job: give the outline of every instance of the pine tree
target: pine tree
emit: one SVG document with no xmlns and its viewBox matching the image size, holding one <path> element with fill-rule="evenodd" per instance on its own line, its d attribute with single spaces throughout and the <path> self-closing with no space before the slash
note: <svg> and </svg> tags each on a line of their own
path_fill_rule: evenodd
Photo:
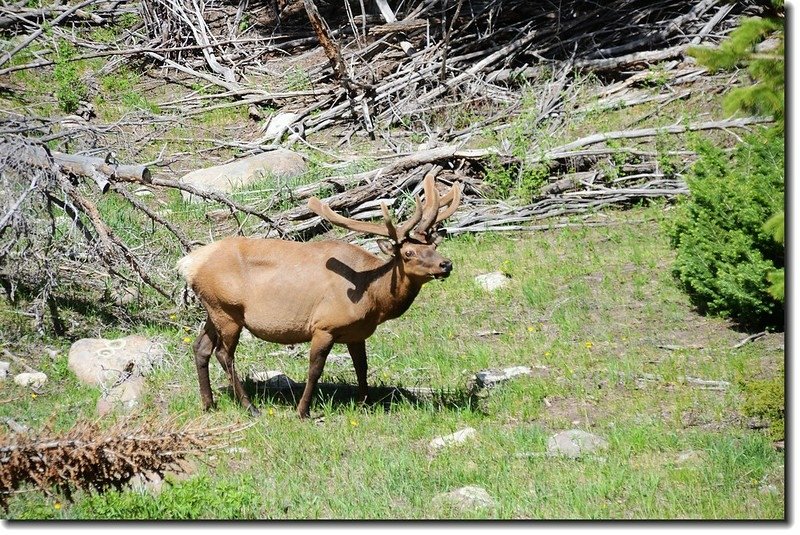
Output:
<svg viewBox="0 0 800 535">
<path fill-rule="evenodd" d="M 772 116 L 776 121 L 773 134 L 782 138 L 784 133 L 785 75 L 784 39 L 784 0 L 770 0 L 763 3 L 764 16 L 745 19 L 719 47 L 694 47 L 688 51 L 701 64 L 714 71 L 745 68 L 750 80 L 749 85 L 732 90 L 726 98 L 723 105 L 726 112 L 731 114 L 741 111 L 753 114 Z M 774 237 L 777 243 L 784 247 L 784 211 L 780 211 L 768 219 L 763 229 Z M 780 301 L 784 302 L 784 269 L 780 268 L 768 273 L 769 293 Z"/>
</svg>

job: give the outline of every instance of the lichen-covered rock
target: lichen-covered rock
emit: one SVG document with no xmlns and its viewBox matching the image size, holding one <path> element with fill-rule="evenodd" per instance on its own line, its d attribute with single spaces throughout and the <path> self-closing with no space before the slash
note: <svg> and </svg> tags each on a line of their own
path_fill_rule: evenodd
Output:
<svg viewBox="0 0 800 535">
<path fill-rule="evenodd" d="M 449 435 L 434 438 L 429 444 L 429 449 L 431 452 L 435 452 L 449 445 L 464 442 L 470 438 L 476 436 L 478 432 L 473 428 L 467 427 Z"/>
<path fill-rule="evenodd" d="M 93 385 L 109 387 L 121 379 L 132 374 L 139 375 L 147 375 L 150 371 L 163 357 L 165 353 L 164 348 L 159 344 L 145 337 L 138 335 L 132 335 L 117 339 L 80 339 L 71 345 L 68 355 L 68 366 L 82 383 Z"/>
<path fill-rule="evenodd" d="M 505 274 L 501 272 L 492 272 L 490 273 L 482 274 L 475 277 L 475 280 L 477 284 L 487 291 L 492 292 L 497 290 L 507 285 L 509 281 L 509 277 Z"/>
<path fill-rule="evenodd" d="M 144 378 L 163 357 L 165 352 L 161 345 L 137 334 L 118 339 L 80 339 L 71 346 L 68 356 L 68 366 L 83 383 L 100 387 L 103 393 L 97 404 L 98 415 L 103 416 L 118 408 L 128 411 L 137 406 L 144 391 L 145 383 Z"/>
<path fill-rule="evenodd" d="M 482 508 L 495 508 L 497 503 L 484 488 L 476 486 L 465 486 L 446 493 L 439 494 L 433 499 L 434 504 L 440 507 L 446 505 L 461 510 L 466 510 Z"/>
<path fill-rule="evenodd" d="M 16 375 L 14 378 L 14 382 L 18 385 L 24 387 L 30 387 L 36 389 L 41 388 L 47 381 L 47 375 L 41 372 L 24 372 Z"/>
<path fill-rule="evenodd" d="M 572 458 L 577 458 L 584 454 L 593 453 L 597 451 L 606 449 L 609 443 L 604 439 L 596 435 L 581 430 L 573 429 L 558 433 L 550 438 L 547 445 L 547 450 L 550 455 L 563 455 Z"/>
</svg>

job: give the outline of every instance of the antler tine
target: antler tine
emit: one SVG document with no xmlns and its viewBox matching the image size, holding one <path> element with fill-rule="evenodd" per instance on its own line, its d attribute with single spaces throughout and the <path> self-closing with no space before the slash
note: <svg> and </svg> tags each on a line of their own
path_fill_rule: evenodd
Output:
<svg viewBox="0 0 800 535">
<path fill-rule="evenodd" d="M 383 214 L 385 225 L 387 229 L 388 233 L 388 237 L 396 243 L 399 243 L 398 234 L 397 230 L 393 223 L 387 207 L 385 203 L 381 201 L 381 209 Z"/>
<path fill-rule="evenodd" d="M 436 219 L 436 224 L 446 219 L 452 215 L 460 205 L 462 190 L 463 192 L 463 185 L 457 182 L 453 184 L 451 189 L 446 196 L 441 198 L 440 205 L 447 207 L 440 211 Z"/>
<path fill-rule="evenodd" d="M 425 205 L 423 209 L 423 213 L 419 222 L 416 226 L 414 232 L 420 234 L 426 234 L 435 223 L 439 208 L 439 195 L 435 185 L 435 177 L 442 168 L 438 166 L 434 166 L 424 178 Z"/>
<path fill-rule="evenodd" d="M 415 198 L 415 212 L 409 219 L 398 228 L 398 236 L 402 239 L 406 238 L 411 231 L 421 218 L 423 213 L 423 205 L 421 197 L 418 193 Z"/>
<path fill-rule="evenodd" d="M 312 197 L 308 199 L 308 207 L 315 213 L 332 224 L 350 230 L 387 237 L 396 241 L 397 235 L 394 226 L 386 216 L 388 213 L 388 209 L 384 209 L 384 214 L 385 220 L 383 224 L 354 220 L 340 215 L 333 211 L 327 204 L 323 203 L 316 197 Z"/>
</svg>

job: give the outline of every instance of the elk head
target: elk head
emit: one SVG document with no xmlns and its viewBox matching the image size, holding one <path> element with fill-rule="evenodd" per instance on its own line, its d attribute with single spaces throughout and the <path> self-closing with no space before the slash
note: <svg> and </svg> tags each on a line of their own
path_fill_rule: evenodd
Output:
<svg viewBox="0 0 800 535">
<path fill-rule="evenodd" d="M 452 270 L 452 262 L 438 253 L 436 249 L 444 236 L 437 229 L 437 224 L 452 215 L 458 207 L 461 199 L 462 187 L 460 183 L 455 183 L 446 195 L 440 196 L 435 184 L 434 178 L 439 168 L 435 168 L 427 173 L 423 182 L 424 200 L 417 194 L 415 212 L 408 220 L 398 226 L 392 220 L 385 202 L 381 204 L 383 222 L 379 223 L 355 220 L 342 216 L 315 197 L 308 199 L 308 205 L 311 210 L 332 224 L 351 230 L 385 237 L 389 240 L 380 240 L 378 244 L 382 252 L 394 258 L 406 275 L 423 283 L 429 280 L 446 278 Z"/>
</svg>

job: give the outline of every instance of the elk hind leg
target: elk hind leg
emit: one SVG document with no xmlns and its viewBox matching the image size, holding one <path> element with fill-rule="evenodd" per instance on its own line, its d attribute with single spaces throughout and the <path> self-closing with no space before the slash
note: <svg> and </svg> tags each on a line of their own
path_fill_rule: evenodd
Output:
<svg viewBox="0 0 800 535">
<path fill-rule="evenodd" d="M 193 345 L 194 358 L 197 371 L 200 390 L 201 400 L 203 410 L 209 410 L 215 407 L 209 376 L 209 364 L 210 358 L 218 342 L 218 335 L 216 329 L 209 319 L 207 319 L 202 331 L 195 341 Z"/>
</svg>

